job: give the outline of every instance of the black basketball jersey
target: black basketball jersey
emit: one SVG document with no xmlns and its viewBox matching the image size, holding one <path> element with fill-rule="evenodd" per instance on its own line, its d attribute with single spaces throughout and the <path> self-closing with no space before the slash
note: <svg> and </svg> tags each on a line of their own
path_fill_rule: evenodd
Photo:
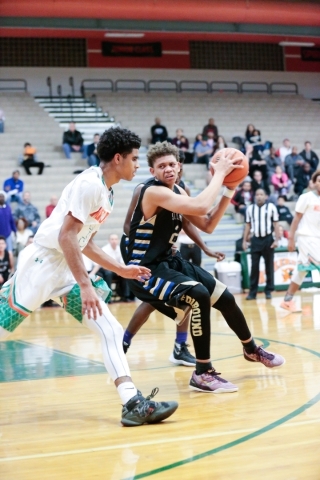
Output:
<svg viewBox="0 0 320 480">
<path fill-rule="evenodd" d="M 151 186 L 163 186 L 163 184 L 155 179 L 152 179 L 143 186 L 131 221 L 127 255 L 127 264 L 147 265 L 156 264 L 170 257 L 171 255 L 171 247 L 176 241 L 182 226 L 182 215 L 162 209 L 152 217 L 145 221 L 143 217 L 142 207 L 141 209 L 142 200 L 146 190 Z M 179 188 L 175 185 L 174 192 L 180 194 Z"/>
<path fill-rule="evenodd" d="M 1 259 L 0 260 L 0 273 L 2 276 L 5 282 L 7 281 L 9 276 L 10 270 L 10 263 L 9 254 L 7 250 L 5 250 L 4 255 L 5 256 Z"/>
</svg>

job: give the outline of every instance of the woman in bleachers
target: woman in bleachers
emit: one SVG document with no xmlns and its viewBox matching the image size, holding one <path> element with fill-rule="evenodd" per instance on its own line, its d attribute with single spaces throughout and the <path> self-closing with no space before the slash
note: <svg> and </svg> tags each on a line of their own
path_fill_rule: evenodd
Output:
<svg viewBox="0 0 320 480">
<path fill-rule="evenodd" d="M 26 219 L 22 217 L 17 220 L 16 221 L 17 230 L 16 235 L 16 243 L 15 250 L 14 252 L 16 257 L 18 256 L 20 252 L 26 245 L 28 241 L 29 237 L 33 235 L 33 232 L 28 228 L 28 223 Z"/>
<path fill-rule="evenodd" d="M 231 201 L 231 203 L 235 206 L 235 210 L 236 212 L 241 214 L 245 217 L 246 210 L 249 205 L 252 204 L 253 200 L 253 193 L 251 183 L 250 181 L 244 181 L 241 186 L 240 188 L 235 194 Z"/>
</svg>

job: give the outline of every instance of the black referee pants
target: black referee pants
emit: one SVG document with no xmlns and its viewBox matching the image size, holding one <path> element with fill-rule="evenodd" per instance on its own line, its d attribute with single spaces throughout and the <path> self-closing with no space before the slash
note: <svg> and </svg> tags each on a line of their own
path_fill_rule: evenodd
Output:
<svg viewBox="0 0 320 480">
<path fill-rule="evenodd" d="M 258 290 L 259 276 L 260 271 L 259 266 L 260 262 L 260 258 L 263 257 L 265 262 L 266 284 L 265 289 L 265 293 L 271 293 L 274 289 L 274 250 L 271 246 L 274 240 L 272 235 L 268 235 L 265 237 L 257 237 L 253 236 L 251 240 L 251 259 L 252 263 L 251 267 L 250 284 L 250 295 L 255 296 Z"/>
</svg>

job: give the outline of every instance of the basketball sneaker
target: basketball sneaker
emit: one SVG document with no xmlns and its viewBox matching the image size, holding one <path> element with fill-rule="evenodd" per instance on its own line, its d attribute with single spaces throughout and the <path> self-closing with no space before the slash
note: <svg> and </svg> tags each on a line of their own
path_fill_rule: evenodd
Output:
<svg viewBox="0 0 320 480">
<path fill-rule="evenodd" d="M 196 363 L 196 360 L 194 356 L 190 353 L 188 349 L 188 345 L 184 342 L 180 344 L 176 343 L 175 342 L 173 351 L 168 360 L 176 365 L 192 366 L 194 367 Z"/>
<path fill-rule="evenodd" d="M 248 361 L 253 362 L 259 362 L 263 364 L 267 367 L 269 368 L 280 367 L 285 363 L 285 359 L 281 355 L 277 354 L 264 350 L 261 346 L 257 346 L 254 353 L 249 354 L 243 349 L 244 354 L 244 358 Z"/>
<path fill-rule="evenodd" d="M 290 312 L 291 313 L 298 313 L 302 312 L 302 309 L 297 307 L 295 302 L 292 300 L 288 301 L 282 301 L 280 305 L 280 307 Z"/>
<path fill-rule="evenodd" d="M 157 387 L 152 390 L 150 395 L 145 398 L 140 391 L 123 406 L 121 423 L 125 426 L 139 426 L 147 423 L 150 424 L 158 423 L 172 415 L 178 407 L 178 403 L 174 401 L 166 402 L 157 402 L 150 400 L 158 393 L 159 389 Z"/>
<path fill-rule="evenodd" d="M 196 371 L 194 371 L 190 380 L 189 387 L 190 389 L 206 393 L 216 393 L 214 394 L 238 392 L 238 387 L 224 379 L 219 376 L 220 374 L 213 369 L 199 375 L 196 374 Z"/>
</svg>

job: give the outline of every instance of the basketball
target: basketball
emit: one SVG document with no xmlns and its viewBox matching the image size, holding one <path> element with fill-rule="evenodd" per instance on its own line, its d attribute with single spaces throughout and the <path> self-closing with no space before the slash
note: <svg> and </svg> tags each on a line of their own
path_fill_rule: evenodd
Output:
<svg viewBox="0 0 320 480">
<path fill-rule="evenodd" d="M 219 150 L 210 161 L 214 163 L 218 162 L 220 157 L 221 153 L 232 154 L 232 159 L 236 159 L 236 164 L 241 164 L 245 168 L 241 169 L 235 169 L 226 176 L 222 184 L 227 187 L 233 189 L 239 185 L 247 177 L 249 170 L 249 163 L 247 158 L 241 151 L 234 148 L 226 148 Z"/>
</svg>

